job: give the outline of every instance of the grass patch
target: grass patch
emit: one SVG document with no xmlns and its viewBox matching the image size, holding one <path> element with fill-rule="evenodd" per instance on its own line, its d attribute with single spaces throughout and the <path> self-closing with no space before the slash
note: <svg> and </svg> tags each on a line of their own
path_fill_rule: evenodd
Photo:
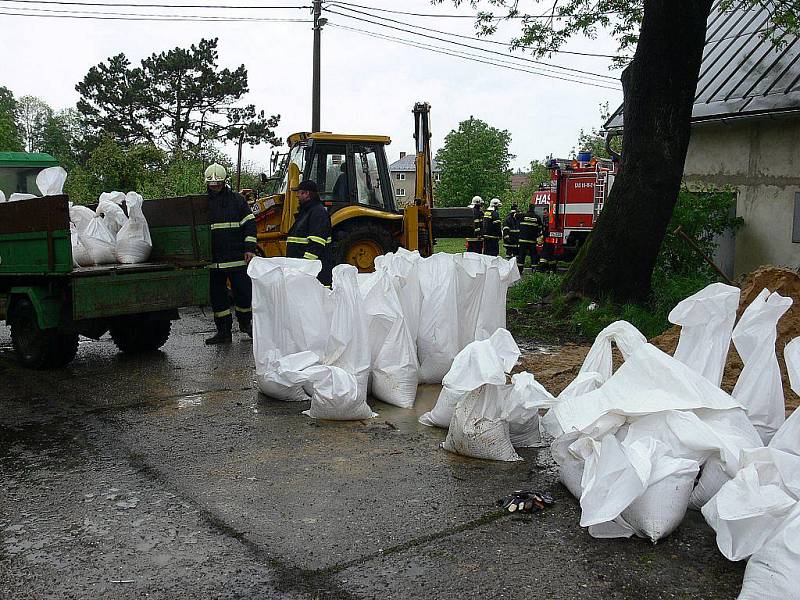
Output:
<svg viewBox="0 0 800 600">
<path fill-rule="evenodd" d="M 454 254 L 466 252 L 466 240 L 463 238 L 436 238 L 434 248 L 434 252 L 442 252 Z M 505 257 L 505 249 L 501 240 L 500 245 L 500 256 Z"/>
<path fill-rule="evenodd" d="M 570 304 L 560 290 L 564 275 L 535 273 L 526 276 L 509 290 L 508 299 L 509 314 L 508 323 L 509 330 L 516 336 L 550 342 L 562 342 L 566 340 L 585 341 L 593 340 L 599 332 L 614 321 L 623 320 L 630 322 L 649 339 L 662 333 L 672 326 L 666 317 L 677 303 L 714 281 L 705 275 L 686 275 L 654 278 L 651 296 L 647 303 L 621 305 L 606 301 L 594 302 L 584 300 Z M 547 304 L 541 304 L 546 298 Z"/>
</svg>

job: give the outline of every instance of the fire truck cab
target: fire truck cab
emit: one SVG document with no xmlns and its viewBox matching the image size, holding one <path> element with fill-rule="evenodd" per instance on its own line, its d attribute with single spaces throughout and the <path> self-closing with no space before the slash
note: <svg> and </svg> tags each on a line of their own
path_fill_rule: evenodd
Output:
<svg viewBox="0 0 800 600">
<path fill-rule="evenodd" d="M 576 255 L 578 250 L 589 235 L 611 189 L 617 170 L 617 162 L 607 159 L 593 158 L 590 152 L 580 152 L 575 159 L 550 159 L 547 164 L 550 174 L 550 181 L 542 184 L 534 194 L 532 200 L 536 211 L 546 224 L 546 233 L 544 241 L 553 245 L 553 259 L 570 262 Z"/>
</svg>

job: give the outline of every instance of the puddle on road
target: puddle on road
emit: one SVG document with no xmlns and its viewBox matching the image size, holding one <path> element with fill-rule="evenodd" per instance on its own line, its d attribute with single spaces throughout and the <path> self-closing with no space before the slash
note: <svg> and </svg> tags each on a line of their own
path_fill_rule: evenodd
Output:
<svg viewBox="0 0 800 600">
<path fill-rule="evenodd" d="M 177 407 L 179 410 L 194 407 L 200 406 L 202 403 L 202 394 L 194 394 L 192 395 L 184 396 L 177 399 Z"/>
</svg>

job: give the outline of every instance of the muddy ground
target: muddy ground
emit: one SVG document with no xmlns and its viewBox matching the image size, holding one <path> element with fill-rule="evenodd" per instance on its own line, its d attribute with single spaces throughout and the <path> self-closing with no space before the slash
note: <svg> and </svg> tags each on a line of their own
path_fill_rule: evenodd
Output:
<svg viewBox="0 0 800 600">
<path fill-rule="evenodd" d="M 432 407 L 438 390 L 423 387 L 413 412 L 374 402 L 377 419 L 347 423 L 315 422 L 299 414 L 307 405 L 278 403 L 258 394 L 252 384 L 252 342 L 238 337 L 230 347 L 208 348 L 201 341 L 210 331 L 210 317 L 188 311 L 161 353 L 135 358 L 119 355 L 109 339 L 82 343 L 77 360 L 67 370 L 31 373 L 15 365 L 6 328 L 0 331 L 0 598 L 17 600 L 39 598 L 317 598 L 538 598 L 731 599 L 738 593 L 744 565 L 727 562 L 716 549 L 713 534 L 698 513 L 690 513 L 677 533 L 655 546 L 644 540 L 595 540 L 579 527 L 579 505 L 559 483 L 548 449 L 522 449 L 523 462 L 507 464 L 461 458 L 437 448 L 446 432 L 418 425 L 417 416 Z M 497 512 L 494 500 L 521 487 L 552 491 L 556 503 L 549 511 L 527 517 Z"/>
</svg>

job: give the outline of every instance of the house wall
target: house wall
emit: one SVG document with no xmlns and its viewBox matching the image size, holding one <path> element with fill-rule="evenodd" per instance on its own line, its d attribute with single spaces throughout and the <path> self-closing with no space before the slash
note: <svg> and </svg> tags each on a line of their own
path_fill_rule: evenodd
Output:
<svg viewBox="0 0 800 600">
<path fill-rule="evenodd" d="M 732 276 L 747 272 L 763 264 L 784 265 L 795 269 L 800 267 L 800 243 L 792 243 L 792 230 L 795 217 L 795 195 L 800 192 L 800 116 L 779 118 L 755 118 L 697 125 L 693 126 L 684 172 L 684 180 L 692 189 L 710 185 L 720 188 L 730 187 L 738 191 L 736 214 L 744 219 L 744 226 L 736 235 L 736 239 L 721 240 L 721 248 L 716 258 Z"/>
</svg>

